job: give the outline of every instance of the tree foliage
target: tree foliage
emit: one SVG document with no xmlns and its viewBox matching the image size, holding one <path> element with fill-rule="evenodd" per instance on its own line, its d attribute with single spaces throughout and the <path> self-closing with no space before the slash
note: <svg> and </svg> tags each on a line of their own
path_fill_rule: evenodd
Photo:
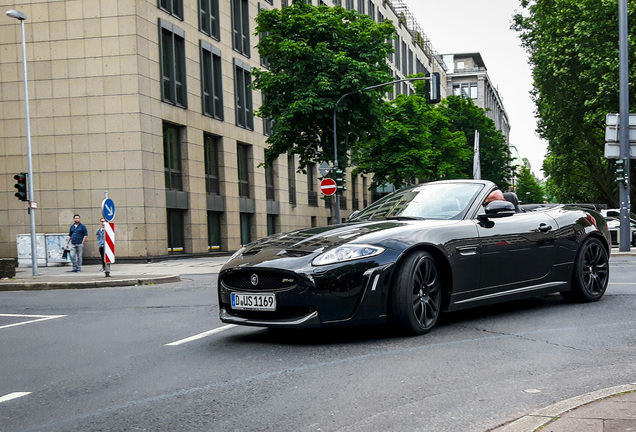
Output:
<svg viewBox="0 0 636 432">
<path fill-rule="evenodd" d="M 397 187 L 422 181 L 428 181 L 449 178 L 468 178 L 461 170 L 463 163 L 472 157 L 472 151 L 467 148 L 465 136 L 460 132 L 451 132 L 449 120 L 439 110 L 428 104 L 421 93 L 411 95 L 398 95 L 394 101 L 384 103 L 384 129 L 374 137 L 360 143 L 353 152 L 352 161 L 355 166 L 354 173 L 373 174 L 372 187 L 390 183 Z"/>
<path fill-rule="evenodd" d="M 281 9 L 262 10 L 256 18 L 257 28 L 262 37 L 257 47 L 261 56 L 269 61 L 269 69 L 253 69 L 253 87 L 261 91 L 264 101 L 256 115 L 274 120 L 272 135 L 267 139 L 266 164 L 271 164 L 281 153 L 299 154 L 301 170 L 309 163 L 333 160 L 333 112 L 336 102 L 342 95 L 391 80 L 386 58 L 393 49 L 391 41 L 396 29 L 389 20 L 377 24 L 368 15 L 360 15 L 355 11 L 348 11 L 341 7 L 313 6 L 301 0 L 295 0 L 292 5 Z M 338 158 L 341 166 L 347 166 L 349 146 L 368 135 L 380 125 L 379 92 L 375 91 L 352 95 L 340 103 L 337 115 L 338 125 Z"/>
<path fill-rule="evenodd" d="M 618 0 L 522 0 L 521 4 L 528 12 L 527 16 L 517 15 L 513 27 L 520 32 L 522 42 L 529 54 L 530 62 L 533 66 L 534 89 L 533 94 L 539 119 L 538 132 L 548 143 L 548 156 L 544 163 L 544 171 L 549 176 L 548 189 L 559 201 L 598 202 L 614 205 L 617 201 L 617 191 L 613 181 L 614 163 L 604 158 L 605 114 L 618 111 L 619 85 L 618 36 Z M 636 55 L 636 1 L 629 0 L 630 88 L 630 112 L 635 111 Z"/>
<path fill-rule="evenodd" d="M 519 169 L 515 191 L 520 201 L 525 204 L 538 203 L 544 203 L 544 192 L 543 188 L 532 174 L 530 170 L 527 167 L 523 166 Z"/>
<path fill-rule="evenodd" d="M 508 188 L 512 174 L 510 152 L 503 136 L 495 127 L 494 122 L 486 116 L 485 111 L 475 105 L 472 100 L 450 95 L 436 107 L 428 105 L 424 97 L 424 82 L 415 82 L 416 91 L 414 95 L 399 95 L 395 100 L 386 102 L 384 111 L 385 119 L 385 128 L 372 138 L 356 146 L 352 158 L 356 173 L 374 174 L 372 187 L 390 182 L 397 187 L 418 182 L 455 178 L 472 178 L 473 172 L 474 140 L 475 130 L 479 130 L 482 178 L 493 181 L 503 189 Z"/>
<path fill-rule="evenodd" d="M 482 178 L 493 181 L 502 189 L 508 189 L 514 168 L 509 165 L 512 160 L 510 150 L 502 133 L 496 129 L 494 121 L 486 116 L 486 112 L 481 108 L 475 105 L 471 99 L 457 96 L 450 96 L 442 101 L 438 109 L 450 122 L 450 128 L 454 131 L 461 131 L 465 136 L 467 145 L 471 150 L 471 159 L 462 162 L 461 169 L 465 177 L 472 177 L 473 169 L 473 163 L 475 131 L 479 131 L 479 143 L 480 163 Z"/>
</svg>

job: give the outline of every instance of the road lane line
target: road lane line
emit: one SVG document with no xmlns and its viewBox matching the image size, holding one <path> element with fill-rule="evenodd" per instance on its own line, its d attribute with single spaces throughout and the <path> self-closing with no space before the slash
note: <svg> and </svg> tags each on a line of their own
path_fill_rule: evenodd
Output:
<svg viewBox="0 0 636 432">
<path fill-rule="evenodd" d="M 237 325 L 230 324 L 225 326 L 221 327 L 205 332 L 171 343 L 165 344 L 165 346 L 176 346 L 190 342 L 196 340 L 201 339 L 214 334 L 219 333 L 223 331 L 228 330 L 236 326 Z"/>
<path fill-rule="evenodd" d="M 37 318 L 32 320 L 21 322 L 11 324 L 3 326 L 0 326 L 0 329 L 23 325 L 42 321 L 59 318 L 68 316 L 66 315 L 34 315 L 12 314 L 0 314 L 0 317 L 6 317 L 29 318 Z"/>
<path fill-rule="evenodd" d="M 32 392 L 14 392 L 1 397 L 0 398 L 0 403 L 6 402 L 10 400 L 22 397 L 30 394 Z"/>
</svg>

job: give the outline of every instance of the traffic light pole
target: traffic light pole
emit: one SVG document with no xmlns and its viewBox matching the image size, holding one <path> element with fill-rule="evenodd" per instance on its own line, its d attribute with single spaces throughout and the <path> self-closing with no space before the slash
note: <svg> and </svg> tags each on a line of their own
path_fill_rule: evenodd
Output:
<svg viewBox="0 0 636 432">
<path fill-rule="evenodd" d="M 370 86 L 359 90 L 347 93 L 341 96 L 336 103 L 334 108 L 333 115 L 334 152 L 334 174 L 339 168 L 338 157 L 337 134 L 337 109 L 340 102 L 349 96 L 366 91 L 396 84 L 396 83 L 425 80 L 436 80 L 435 85 L 431 84 L 430 96 L 433 104 L 439 102 L 440 97 L 439 90 L 440 83 L 438 73 L 433 73 L 428 76 L 424 77 L 402 79 Z M 340 193 L 335 193 L 334 205 L 332 223 L 335 224 L 340 224 Z"/>
<path fill-rule="evenodd" d="M 28 180 L 28 196 L 29 206 L 28 211 L 30 218 L 31 246 L 32 266 L 32 276 L 38 276 L 37 257 L 37 247 L 35 221 L 35 207 L 32 160 L 31 139 L 28 82 L 26 52 L 25 29 L 25 24 L 24 22 L 27 18 L 24 13 L 14 10 L 6 11 L 6 15 L 19 20 L 21 24 L 22 47 L 24 91 L 25 103 L 26 133 L 27 146 Z"/>
<path fill-rule="evenodd" d="M 622 252 L 630 251 L 631 238 L 630 215 L 631 204 L 630 199 L 630 153 L 629 130 L 629 80 L 628 57 L 629 52 L 628 47 L 628 29 L 627 0 L 619 0 L 619 110 L 619 130 L 618 128 L 620 152 L 620 159 L 624 161 L 624 182 L 618 182 L 620 211 L 620 227 L 619 250 Z"/>
</svg>

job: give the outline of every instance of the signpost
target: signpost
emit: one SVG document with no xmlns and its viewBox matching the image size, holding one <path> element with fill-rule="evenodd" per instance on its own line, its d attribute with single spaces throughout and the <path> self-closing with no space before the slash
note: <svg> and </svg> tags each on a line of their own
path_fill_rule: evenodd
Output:
<svg viewBox="0 0 636 432">
<path fill-rule="evenodd" d="M 107 192 L 105 192 L 105 198 L 102 203 L 102 214 L 106 222 L 104 225 L 104 251 L 105 273 L 105 277 L 110 277 L 110 264 L 115 262 L 115 246 L 114 223 L 111 223 L 115 216 L 116 208 L 113 200 L 107 197 Z"/>
<path fill-rule="evenodd" d="M 323 180 L 322 178 L 320 185 L 321 191 L 324 195 L 329 196 L 331 196 L 335 194 L 337 190 L 337 184 L 335 180 L 331 178 L 324 178 Z"/>
</svg>

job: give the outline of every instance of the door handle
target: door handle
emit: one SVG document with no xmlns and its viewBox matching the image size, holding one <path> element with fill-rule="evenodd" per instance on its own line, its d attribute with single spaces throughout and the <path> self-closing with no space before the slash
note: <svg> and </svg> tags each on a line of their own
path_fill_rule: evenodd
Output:
<svg viewBox="0 0 636 432">
<path fill-rule="evenodd" d="M 548 232 L 552 229 L 551 225 L 548 225 L 544 223 L 541 223 L 538 229 L 539 231 L 544 233 Z"/>
</svg>

